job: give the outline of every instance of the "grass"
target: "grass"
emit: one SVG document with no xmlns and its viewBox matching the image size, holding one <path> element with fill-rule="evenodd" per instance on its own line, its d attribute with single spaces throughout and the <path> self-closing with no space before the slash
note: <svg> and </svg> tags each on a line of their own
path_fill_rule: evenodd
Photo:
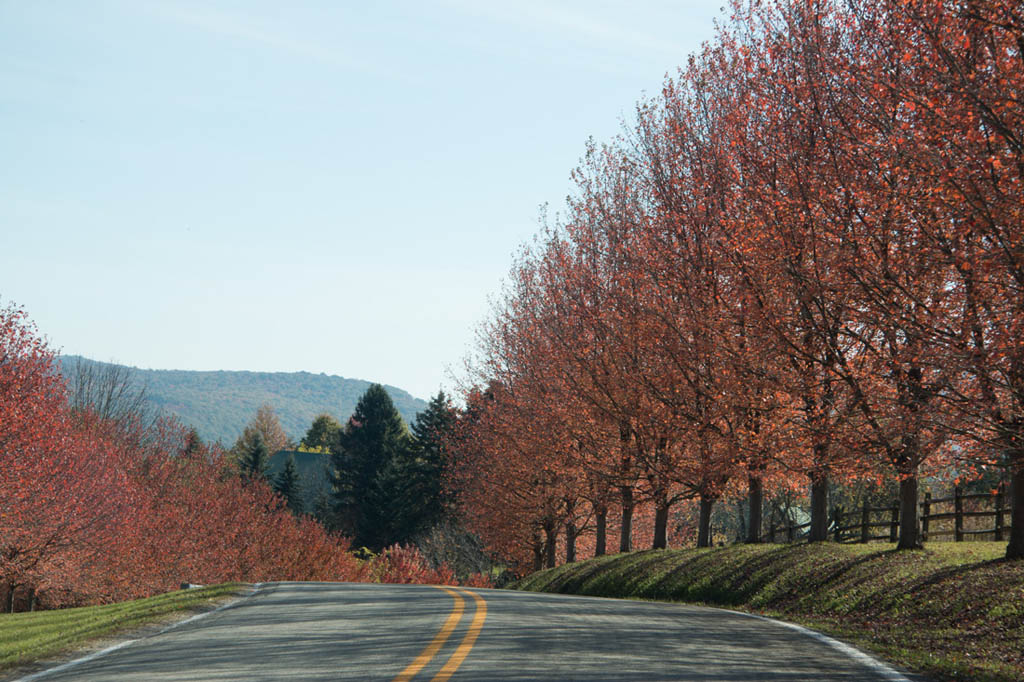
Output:
<svg viewBox="0 0 1024 682">
<path fill-rule="evenodd" d="M 0 670 L 5 670 L 72 650 L 94 640 L 113 635 L 174 616 L 184 616 L 191 612 L 203 611 L 220 601 L 243 593 L 247 586 L 239 583 L 225 584 L 172 592 L 148 598 L 106 605 L 12 614 L 0 614 Z"/>
<path fill-rule="evenodd" d="M 965 543 L 931 543 L 926 550 L 897 552 L 888 545 L 743 545 L 697 550 L 656 550 L 606 556 L 534 573 L 511 586 L 516 589 L 598 596 L 698 603 L 760 613 L 809 626 L 851 643 L 906 668 L 938 680 L 984 680 L 1004 682 L 1024 679 L 1024 561 L 1008 562 L 1002 559 L 1006 543 L 973 542 Z"/>
</svg>

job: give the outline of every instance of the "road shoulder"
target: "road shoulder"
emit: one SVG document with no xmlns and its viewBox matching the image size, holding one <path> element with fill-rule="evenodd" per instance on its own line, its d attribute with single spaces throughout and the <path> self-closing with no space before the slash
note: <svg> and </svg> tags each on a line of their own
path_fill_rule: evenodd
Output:
<svg viewBox="0 0 1024 682">
<path fill-rule="evenodd" d="M 133 626 L 70 646 L 58 654 L 18 665 L 0 672 L 0 682 L 31 682 L 44 679 L 49 673 L 67 669 L 81 663 L 91 660 L 144 639 L 155 636 L 236 605 L 264 591 L 265 587 L 261 584 L 247 584 L 235 594 L 228 595 L 197 607 L 170 614 L 158 616 L 144 624 Z"/>
</svg>

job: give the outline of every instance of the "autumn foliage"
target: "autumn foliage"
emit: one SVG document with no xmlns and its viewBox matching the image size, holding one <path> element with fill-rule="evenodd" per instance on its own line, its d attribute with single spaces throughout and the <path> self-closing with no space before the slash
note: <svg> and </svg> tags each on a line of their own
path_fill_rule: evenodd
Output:
<svg viewBox="0 0 1024 682">
<path fill-rule="evenodd" d="M 265 481 L 239 477 L 232 458 L 216 447 L 202 446 L 181 425 L 167 419 L 144 427 L 127 419 L 111 420 L 69 406 L 63 378 L 57 373 L 54 357 L 20 308 L 0 308 L 0 593 L 8 600 L 4 607 L 51 607 L 115 601 L 176 589 L 180 583 L 291 580 L 419 582 L 456 582 L 449 568 L 430 568 L 415 549 L 395 548 L 368 562 L 351 555 L 347 539 L 330 534 L 312 518 L 294 516 Z"/>
<path fill-rule="evenodd" d="M 737 2 L 716 36 L 652 98 L 638 103 L 635 120 L 613 143 L 589 146 L 565 209 L 518 258 L 492 316 L 482 327 L 455 449 L 459 454 L 452 478 L 470 523 L 495 548 L 521 567 L 554 563 L 557 536 L 571 561 L 577 538 L 585 536 L 598 554 L 608 551 L 609 519 L 615 519 L 619 550 L 631 549 L 636 513 L 649 514 L 654 548 L 666 546 L 670 508 L 695 504 L 697 546 L 708 545 L 710 512 L 722 498 L 748 497 L 748 541 L 757 541 L 764 494 L 808 490 L 811 541 L 826 539 L 830 483 L 897 482 L 901 504 L 900 548 L 920 547 L 917 513 L 919 481 L 932 473 L 966 479 L 992 468 L 1004 470 L 1015 491 L 1009 558 L 1024 558 L 1024 13 L 1011 0 L 784 0 Z"/>
</svg>

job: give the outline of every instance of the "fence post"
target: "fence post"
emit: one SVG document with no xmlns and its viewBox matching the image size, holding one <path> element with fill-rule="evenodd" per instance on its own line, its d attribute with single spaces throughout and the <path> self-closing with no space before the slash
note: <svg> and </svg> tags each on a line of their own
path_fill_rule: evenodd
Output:
<svg viewBox="0 0 1024 682">
<path fill-rule="evenodd" d="M 995 492 L 995 526 L 994 537 L 995 541 L 999 542 L 1003 541 L 1003 525 L 1004 521 L 1003 512 L 1003 499 L 1004 487 L 1001 481 Z"/>
<path fill-rule="evenodd" d="M 892 508 L 891 513 L 890 531 L 889 535 L 890 535 L 889 541 L 893 543 L 898 542 L 899 514 L 899 506 L 897 502 Z"/>
<path fill-rule="evenodd" d="M 793 543 L 795 538 L 795 531 L 794 526 L 792 520 L 787 520 L 787 540 L 789 543 Z"/>
<path fill-rule="evenodd" d="M 928 530 L 931 499 L 931 492 L 925 492 L 924 496 L 924 500 L 922 504 L 922 509 L 921 522 L 922 534 L 921 538 L 922 542 L 926 542 L 928 539 Z"/>
<path fill-rule="evenodd" d="M 861 522 L 861 536 L 860 543 L 867 543 L 869 539 L 869 532 L 870 514 L 869 501 L 867 497 L 865 497 L 863 503 Z"/>
<path fill-rule="evenodd" d="M 954 538 L 957 543 L 963 541 L 963 504 L 961 487 L 958 484 L 954 489 L 954 501 L 955 521 Z"/>
<path fill-rule="evenodd" d="M 842 506 L 838 504 L 834 509 L 833 513 L 835 526 L 834 531 L 834 540 L 837 544 L 841 542 L 841 523 L 843 515 Z"/>
</svg>

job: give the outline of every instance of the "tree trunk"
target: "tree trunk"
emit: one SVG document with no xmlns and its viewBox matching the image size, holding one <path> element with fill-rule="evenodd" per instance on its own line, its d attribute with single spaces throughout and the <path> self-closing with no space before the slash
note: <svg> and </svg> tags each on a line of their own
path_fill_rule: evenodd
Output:
<svg viewBox="0 0 1024 682">
<path fill-rule="evenodd" d="M 572 563 L 576 561 L 576 543 L 577 533 L 575 525 L 572 519 L 571 519 L 566 522 L 565 530 L 566 534 L 566 563 Z"/>
<path fill-rule="evenodd" d="M 711 546 L 711 540 L 710 525 L 712 508 L 715 501 L 714 498 L 702 494 L 700 497 L 699 508 L 698 536 L 697 547 L 699 548 Z"/>
<path fill-rule="evenodd" d="M 748 496 L 749 518 L 746 541 L 748 543 L 759 543 L 761 534 L 762 518 L 763 496 L 764 493 L 762 477 L 751 475 L 748 480 Z"/>
<path fill-rule="evenodd" d="M 29 589 L 28 602 L 28 609 L 30 612 L 34 612 L 36 603 L 36 591 L 34 587 Z"/>
<path fill-rule="evenodd" d="M 596 521 L 595 556 L 603 556 L 606 552 L 607 515 L 608 511 L 604 505 L 595 508 Z"/>
<path fill-rule="evenodd" d="M 628 552 L 631 548 L 632 517 L 635 504 L 632 486 L 628 484 L 632 468 L 632 456 L 630 447 L 632 442 L 632 430 L 627 421 L 623 420 L 619 422 L 620 448 L 620 459 L 619 470 L 620 480 L 624 483 L 619 486 L 622 511 L 620 531 L 620 543 L 619 552 Z"/>
<path fill-rule="evenodd" d="M 897 549 L 923 549 L 921 538 L 918 508 L 918 500 L 919 492 L 916 472 L 900 481 L 899 496 L 900 500 L 899 537 Z"/>
<path fill-rule="evenodd" d="M 1011 460 L 1011 522 L 1010 537 L 1006 552 L 1006 559 L 1017 560 L 1024 559 L 1024 452 L 1018 452 L 1016 457 Z"/>
<path fill-rule="evenodd" d="M 635 504 L 634 503 L 633 489 L 629 486 L 622 486 L 620 490 L 622 513 L 620 535 L 620 552 L 629 552 L 631 548 L 632 517 Z"/>
<path fill-rule="evenodd" d="M 7 603 L 5 609 L 7 613 L 14 613 L 14 595 L 16 587 L 14 584 L 8 584 Z"/>
<path fill-rule="evenodd" d="M 556 564 L 556 550 L 557 528 L 553 523 L 544 525 L 545 541 L 544 545 L 545 565 L 546 568 L 554 568 Z"/>
<path fill-rule="evenodd" d="M 667 546 L 667 530 L 669 515 L 670 504 L 664 495 L 659 495 L 659 499 L 656 500 L 654 525 L 653 549 L 665 549 Z"/>
<path fill-rule="evenodd" d="M 816 477 L 812 477 L 811 486 L 811 518 L 808 538 L 808 542 L 822 542 L 828 540 L 828 476 L 820 474 Z"/>
<path fill-rule="evenodd" d="M 540 571 L 543 567 L 543 546 L 539 534 L 535 532 L 534 534 L 532 546 L 533 552 L 533 572 Z"/>
</svg>

